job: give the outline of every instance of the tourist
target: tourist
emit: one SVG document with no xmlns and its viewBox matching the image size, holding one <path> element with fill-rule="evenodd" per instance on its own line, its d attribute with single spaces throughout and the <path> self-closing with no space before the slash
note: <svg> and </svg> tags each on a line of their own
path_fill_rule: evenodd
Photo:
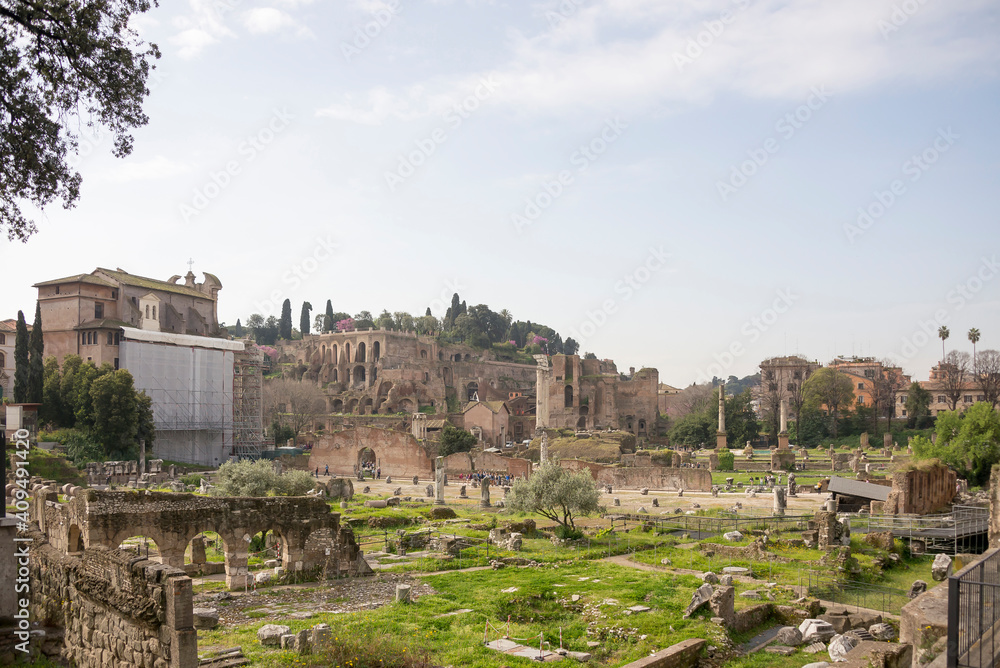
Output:
<svg viewBox="0 0 1000 668">
<path fill-rule="evenodd" d="M 329 476 L 329 466 L 328 463 L 325 467 L 325 471 L 324 474 L 325 476 Z"/>
<path fill-rule="evenodd" d="M 319 476 L 319 468 L 317 465 L 315 472 L 315 477 L 318 478 Z"/>
<path fill-rule="evenodd" d="M 381 479 L 381 468 L 379 467 L 377 468 L 376 479 L 379 480 Z"/>
</svg>

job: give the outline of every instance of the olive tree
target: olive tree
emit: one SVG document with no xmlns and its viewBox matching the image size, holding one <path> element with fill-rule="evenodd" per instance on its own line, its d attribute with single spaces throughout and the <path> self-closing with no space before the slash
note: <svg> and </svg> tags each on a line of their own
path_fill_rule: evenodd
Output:
<svg viewBox="0 0 1000 668">
<path fill-rule="evenodd" d="M 514 512 L 537 513 L 559 524 L 564 533 L 575 530 L 574 517 L 581 515 L 585 516 L 603 511 L 599 503 L 600 492 L 589 471 L 585 470 L 574 472 L 550 462 L 536 469 L 528 478 L 515 481 L 505 501 L 507 507 Z"/>
</svg>

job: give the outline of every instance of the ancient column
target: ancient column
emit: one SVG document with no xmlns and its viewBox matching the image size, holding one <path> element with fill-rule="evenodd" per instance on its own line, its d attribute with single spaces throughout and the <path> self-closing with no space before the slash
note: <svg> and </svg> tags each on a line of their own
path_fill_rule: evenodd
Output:
<svg viewBox="0 0 1000 668">
<path fill-rule="evenodd" d="M 146 473 L 146 445 L 144 439 L 140 439 L 140 449 L 139 468 L 138 472 L 140 476 Z"/>
<path fill-rule="evenodd" d="M 774 501 L 773 502 L 773 515 L 778 516 L 784 516 L 786 506 L 785 489 L 779 486 L 775 486 L 773 492 Z"/>
<path fill-rule="evenodd" d="M 490 482 L 489 478 L 484 478 L 481 482 L 481 499 L 480 506 L 484 508 L 491 507 L 489 490 Z"/>
<path fill-rule="evenodd" d="M 725 384 L 721 383 L 719 387 L 718 429 L 717 434 L 717 442 L 716 451 L 728 450 L 727 445 L 725 419 Z"/>
<path fill-rule="evenodd" d="M 780 403 L 780 430 L 778 436 L 778 448 L 782 450 L 787 450 L 788 446 L 789 438 L 787 430 L 787 402 L 783 398 Z"/>
<path fill-rule="evenodd" d="M 436 492 L 435 505 L 444 505 L 445 503 L 444 493 L 445 477 L 445 470 L 444 457 L 436 457 L 435 473 L 436 483 Z"/>
<path fill-rule="evenodd" d="M 546 464 L 548 457 L 547 449 L 548 445 L 547 433 L 543 430 L 541 435 L 540 456 L 540 464 Z"/>
</svg>

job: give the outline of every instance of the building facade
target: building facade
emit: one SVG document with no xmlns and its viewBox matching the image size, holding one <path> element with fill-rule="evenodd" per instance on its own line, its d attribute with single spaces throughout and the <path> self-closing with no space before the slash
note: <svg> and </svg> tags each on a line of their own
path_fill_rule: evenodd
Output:
<svg viewBox="0 0 1000 668">
<path fill-rule="evenodd" d="M 36 284 L 41 311 L 46 356 L 55 356 L 61 361 L 67 354 L 75 354 L 99 366 L 105 363 L 118 367 L 121 327 L 132 327 L 150 331 L 213 337 L 220 335 L 217 312 L 218 293 L 223 286 L 216 276 L 206 273 L 203 283 L 196 283 L 194 274 L 189 271 L 180 284 L 181 276 L 176 275 L 164 281 L 131 274 L 120 269 L 114 270 L 99 268 L 92 272 L 43 282 Z"/>
</svg>

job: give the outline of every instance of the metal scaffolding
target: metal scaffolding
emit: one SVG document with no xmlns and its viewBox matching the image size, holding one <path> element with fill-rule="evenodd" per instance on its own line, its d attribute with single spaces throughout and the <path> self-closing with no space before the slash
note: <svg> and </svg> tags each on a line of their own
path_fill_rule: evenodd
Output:
<svg viewBox="0 0 1000 668">
<path fill-rule="evenodd" d="M 233 454 L 240 459 L 248 458 L 255 459 L 260 457 L 264 444 L 262 404 L 263 352 L 254 345 L 245 350 L 234 354 L 233 405 Z"/>
</svg>

